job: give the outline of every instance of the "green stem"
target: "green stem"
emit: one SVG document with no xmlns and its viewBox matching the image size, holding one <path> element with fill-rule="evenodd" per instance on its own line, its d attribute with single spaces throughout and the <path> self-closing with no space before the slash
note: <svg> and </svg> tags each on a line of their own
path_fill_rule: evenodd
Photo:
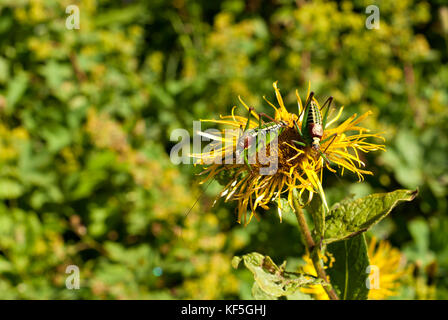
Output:
<svg viewBox="0 0 448 320">
<path fill-rule="evenodd" d="M 303 211 L 300 206 L 298 202 L 297 197 L 293 197 L 293 210 L 295 213 L 306 249 L 312 260 L 315 269 L 319 278 L 323 279 L 327 284 L 322 286 L 331 300 L 339 300 L 339 298 L 329 282 L 325 270 L 322 265 L 321 260 L 319 256 L 320 250 L 319 246 L 316 245 L 312 236 L 304 215 Z"/>
</svg>

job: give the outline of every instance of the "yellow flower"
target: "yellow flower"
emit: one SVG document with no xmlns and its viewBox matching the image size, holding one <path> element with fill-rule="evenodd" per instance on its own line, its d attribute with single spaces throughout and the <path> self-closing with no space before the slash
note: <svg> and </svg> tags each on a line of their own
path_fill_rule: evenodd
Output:
<svg viewBox="0 0 448 320">
<path fill-rule="evenodd" d="M 253 108 L 249 108 L 239 96 L 239 100 L 248 112 L 248 118 L 235 115 L 236 105 L 229 116 L 222 116 L 217 120 L 200 120 L 204 122 L 227 125 L 235 130 L 223 130 L 220 135 L 213 135 L 202 133 L 202 135 L 215 141 L 218 145 L 215 150 L 211 149 L 191 156 L 198 159 L 197 163 L 207 166 L 201 174 L 208 174 L 203 183 L 224 174 L 230 175 L 230 179 L 219 196 L 225 198 L 225 201 L 232 200 L 238 201 L 238 222 L 248 223 L 255 214 L 258 207 L 267 208 L 272 201 L 278 201 L 278 212 L 281 220 L 282 204 L 280 200 L 282 195 L 287 194 L 288 201 L 292 206 L 292 198 L 293 190 L 297 190 L 300 196 L 304 195 L 307 201 L 311 201 L 314 194 L 318 193 L 327 207 L 322 182 L 323 171 L 324 167 L 331 171 L 336 172 L 322 156 L 322 152 L 329 162 L 340 167 L 342 175 L 345 169 L 355 173 L 361 182 L 364 174 L 373 174 L 369 171 L 362 169 L 365 165 L 358 155 L 360 151 L 365 153 L 376 150 L 385 150 L 384 145 L 367 142 L 366 138 L 374 137 L 383 139 L 379 134 L 369 134 L 366 128 L 358 126 L 371 112 L 367 112 L 359 117 L 355 114 L 338 126 L 332 126 L 341 116 L 344 107 L 341 107 L 335 116 L 327 121 L 320 140 L 320 151 L 313 148 L 309 142 L 304 146 L 296 143 L 304 140 L 298 129 L 304 120 L 304 106 L 297 91 L 298 114 L 288 112 L 285 106 L 276 81 L 273 85 L 278 103 L 278 107 L 265 99 L 274 110 L 275 115 L 271 122 L 264 123 L 260 116 Z M 260 147 L 265 153 L 266 157 L 276 157 L 278 168 L 270 174 L 261 174 L 260 169 L 269 167 L 260 155 L 250 167 L 244 163 L 226 163 L 226 159 L 233 157 L 244 136 L 241 129 L 248 127 L 249 132 L 259 132 L 260 124 L 266 127 L 280 127 L 277 148 L 271 148 L 269 143 Z M 312 101 L 321 109 L 317 100 L 313 96 Z M 310 87 L 309 87 L 306 101 L 310 98 Z M 247 213 L 249 208 L 250 214 L 247 220 Z M 355 133 L 347 136 L 348 132 Z"/>
<path fill-rule="evenodd" d="M 329 299 L 328 295 L 322 286 L 323 285 L 312 285 L 312 286 L 300 288 L 300 291 L 306 294 L 313 295 L 316 300 L 327 300 Z M 306 255 L 302 257 L 306 264 L 302 268 L 304 273 L 317 277 L 317 274 L 314 267 L 312 260 L 309 256 L 310 255 Z M 334 256 L 328 254 L 321 257 L 326 269 L 328 264 L 330 268 L 334 262 Z M 330 280 L 327 275 L 328 281 Z"/>
<path fill-rule="evenodd" d="M 377 241 L 374 236 L 369 243 L 368 254 L 370 261 L 370 265 L 377 266 L 379 271 L 379 288 L 377 289 L 373 288 L 369 290 L 369 294 L 368 298 L 372 300 L 383 300 L 393 296 L 397 295 L 397 291 L 400 285 L 399 281 L 407 272 L 407 270 L 403 268 L 404 259 L 401 253 L 398 249 L 392 247 L 390 243 L 386 241 L 380 241 L 376 247 Z M 371 272 L 369 276 L 371 282 L 373 281 Z"/>
<path fill-rule="evenodd" d="M 374 236 L 370 241 L 368 250 L 368 254 L 371 266 L 376 266 L 379 272 L 377 276 L 374 275 L 375 269 L 372 268 L 369 278 L 371 285 L 368 295 L 368 300 L 383 300 L 397 295 L 400 284 L 400 279 L 402 279 L 408 271 L 403 265 L 404 258 L 398 249 L 392 247 L 390 243 L 386 241 L 380 241 L 377 246 L 377 241 Z M 316 285 L 299 289 L 304 293 L 313 295 L 316 300 L 328 300 L 328 296 L 321 285 Z M 306 264 L 303 268 L 304 272 L 311 275 L 316 276 L 316 272 L 313 265 L 312 261 L 307 255 L 302 258 L 305 260 Z M 377 288 L 374 282 L 379 280 Z"/>
</svg>

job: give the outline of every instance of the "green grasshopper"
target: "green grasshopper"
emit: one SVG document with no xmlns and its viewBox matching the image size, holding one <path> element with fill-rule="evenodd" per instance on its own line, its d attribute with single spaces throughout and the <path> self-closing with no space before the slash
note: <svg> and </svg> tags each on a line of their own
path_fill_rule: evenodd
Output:
<svg viewBox="0 0 448 320">
<path fill-rule="evenodd" d="M 325 161 L 329 164 L 329 160 L 324 154 L 327 149 L 322 152 L 320 149 L 320 144 L 332 139 L 331 144 L 338 134 L 335 134 L 321 141 L 323 135 L 327 120 L 329 110 L 330 110 L 333 97 L 328 98 L 320 109 L 314 100 L 314 92 L 311 92 L 306 102 L 305 108 L 301 111 L 304 112 L 301 128 L 298 125 L 296 121 L 294 121 L 294 125 L 302 140 L 302 141 L 293 140 L 294 143 L 303 147 L 311 146 L 314 150 L 320 154 Z M 322 110 L 327 106 L 328 106 L 323 117 L 322 116 Z M 301 114 L 300 112 L 299 117 L 300 119 Z"/>
<path fill-rule="evenodd" d="M 325 152 L 328 148 L 322 152 L 320 149 L 320 144 L 332 139 L 331 144 L 337 135 L 335 134 L 321 141 L 323 134 L 333 97 L 329 97 L 320 109 L 318 107 L 315 101 L 313 100 L 314 92 L 311 92 L 307 100 L 304 110 L 304 114 L 301 129 L 295 120 L 294 123 L 296 129 L 300 136 L 302 141 L 293 140 L 294 143 L 300 146 L 305 147 L 309 146 L 319 153 L 328 164 L 330 163 L 328 159 L 325 155 Z M 259 150 L 261 144 L 256 140 L 260 133 L 266 135 L 266 145 L 271 142 L 284 131 L 288 124 L 283 121 L 278 122 L 262 112 L 258 114 L 259 120 L 259 124 L 258 128 L 249 129 L 250 119 L 254 108 L 249 107 L 248 119 L 242 135 L 239 135 L 237 146 L 237 160 L 241 155 L 241 149 L 245 164 L 251 169 L 248 158 L 252 156 L 254 149 L 249 147 L 256 142 L 255 152 Z M 268 118 L 270 122 L 262 124 L 262 117 Z M 321 111 L 328 106 L 323 117 Z M 298 114 L 300 119 L 301 113 Z"/>
<path fill-rule="evenodd" d="M 252 172 L 252 168 L 249 162 L 249 157 L 254 156 L 254 151 L 258 152 L 259 149 L 262 144 L 260 140 L 260 135 L 264 135 L 266 137 L 265 144 L 266 145 L 270 144 L 276 137 L 280 135 L 287 126 L 287 122 L 281 121 L 277 122 L 272 118 L 264 113 L 258 113 L 259 127 L 250 129 L 249 128 L 250 119 L 252 115 L 253 107 L 250 107 L 246 124 L 242 134 L 239 135 L 237 143 L 237 149 L 236 155 L 239 160 L 241 156 L 241 151 L 245 163 L 249 168 Z M 262 117 L 266 118 L 270 120 L 270 122 L 264 123 L 262 121 Z M 254 142 L 256 144 L 255 148 L 251 148 Z M 242 130 L 241 126 L 239 130 Z"/>
</svg>

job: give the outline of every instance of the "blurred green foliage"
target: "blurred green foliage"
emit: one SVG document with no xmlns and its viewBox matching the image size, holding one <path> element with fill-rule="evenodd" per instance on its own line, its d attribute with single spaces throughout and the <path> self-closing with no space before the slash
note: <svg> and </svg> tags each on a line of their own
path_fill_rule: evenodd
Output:
<svg viewBox="0 0 448 320">
<path fill-rule="evenodd" d="M 239 94 L 260 110 L 269 110 L 261 95 L 273 100 L 272 82 L 278 80 L 287 105 L 295 111 L 295 88 L 304 94 L 309 81 L 320 100 L 332 94 L 338 106 L 345 105 L 345 116 L 356 112 L 375 111 L 365 125 L 375 131 L 385 131 L 388 152 L 373 154 L 365 159 L 375 174 L 359 185 L 350 175 L 341 182 L 328 173 L 324 182 L 330 200 L 337 201 L 351 193 L 358 196 L 404 188 L 421 190 L 416 201 L 402 206 L 372 231 L 377 237 L 389 239 L 393 245 L 401 249 L 414 269 L 414 280 L 403 286 L 402 298 L 448 298 L 448 162 L 446 158 L 448 150 L 448 10 L 443 1 L 377 1 L 233 0 L 215 1 L 153 0 L 149 1 L 1 0 L 0 11 L 0 298 L 177 299 L 251 298 L 252 277 L 249 271 L 231 269 L 232 256 L 255 251 L 296 264 L 303 251 L 293 217 L 286 217 L 281 225 L 273 212 L 260 212 L 262 219 L 245 228 L 236 223 L 233 203 L 210 206 L 221 187 L 214 182 L 188 216 L 184 217 L 202 190 L 195 175 L 199 169 L 189 165 L 174 166 L 169 160 L 171 130 L 179 127 L 192 131 L 192 121 L 229 113 Z M 81 271 L 81 290 L 66 290 L 66 266 L 76 264 Z M 74 3 L 80 8 L 80 30 L 67 30 L 65 7 Z M 380 29 L 367 30 L 365 8 L 372 3 L 380 8 Z"/>
</svg>

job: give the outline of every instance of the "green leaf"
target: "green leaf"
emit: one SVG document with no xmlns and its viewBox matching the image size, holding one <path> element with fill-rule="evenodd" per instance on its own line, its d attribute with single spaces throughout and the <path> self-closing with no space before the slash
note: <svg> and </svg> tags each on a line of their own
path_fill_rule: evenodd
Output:
<svg viewBox="0 0 448 320">
<path fill-rule="evenodd" d="M 364 232 L 380 221 L 389 214 L 394 207 L 401 201 L 411 201 L 418 195 L 418 190 L 413 191 L 407 190 L 398 190 L 388 193 L 373 194 L 366 197 L 354 200 L 345 200 L 337 204 L 331 209 L 326 218 L 325 243 L 330 243 L 350 238 L 355 236 L 360 233 Z"/>
<path fill-rule="evenodd" d="M 70 130 L 59 125 L 49 125 L 41 129 L 42 136 L 46 141 L 48 145 L 47 149 L 50 152 L 57 152 L 66 146 L 70 143 L 72 138 Z"/>
<path fill-rule="evenodd" d="M 8 60 L 2 57 L 0 57 L 0 84 L 2 84 L 7 83 L 7 82 L 9 78 L 9 65 Z"/>
<path fill-rule="evenodd" d="M 363 233 L 353 238 L 328 245 L 328 250 L 333 256 L 336 259 L 331 268 L 326 269 L 330 278 L 331 283 L 341 299 L 346 300 L 360 300 L 367 299 L 369 290 L 366 285 L 366 281 L 368 276 L 367 269 L 370 263 L 368 258 L 366 242 Z"/>
<path fill-rule="evenodd" d="M 242 258 L 238 256 L 234 256 L 232 259 L 231 264 L 234 269 L 237 269 L 238 268 L 240 261 L 241 263 Z"/>
<path fill-rule="evenodd" d="M 73 72 L 69 65 L 58 62 L 54 60 L 50 60 L 43 66 L 39 70 L 40 74 L 44 76 L 46 80 L 46 84 L 55 91 L 61 91 L 61 86 L 64 81 L 68 79 L 72 76 Z"/>
<path fill-rule="evenodd" d="M 309 294 L 304 293 L 300 291 L 296 291 L 294 294 L 286 296 L 287 300 L 314 300 L 314 298 Z"/>
<path fill-rule="evenodd" d="M 22 97 L 26 90 L 28 85 L 28 76 L 26 72 L 20 72 L 10 81 L 8 86 L 6 98 L 7 102 L 7 112 L 11 114 L 14 110 L 16 105 Z"/>
<path fill-rule="evenodd" d="M 413 220 L 408 223 L 408 228 L 413 240 L 413 241 L 408 244 L 404 246 L 402 251 L 406 256 L 409 261 L 416 262 L 418 261 L 420 266 L 425 267 L 434 261 L 435 257 L 434 252 L 431 251 L 430 247 L 430 243 L 431 231 L 429 226 L 426 221 L 422 218 L 418 218 Z"/>
<path fill-rule="evenodd" d="M 252 288 L 251 293 L 252 291 L 252 296 L 257 300 L 277 300 L 277 297 L 270 294 L 269 294 L 262 289 L 260 287 L 257 282 L 254 282 Z"/>
<path fill-rule="evenodd" d="M 1 180 L 0 178 L 0 199 L 14 199 L 19 197 L 23 194 L 24 190 L 23 186 L 21 184 L 14 180 L 6 178 L 2 178 Z"/>
<path fill-rule="evenodd" d="M 280 266 L 276 265 L 269 256 L 264 256 L 256 252 L 255 252 L 239 257 L 234 257 L 232 261 L 232 267 L 237 268 L 240 261 L 243 260 L 246 267 L 253 273 L 255 282 L 252 292 L 255 298 L 266 299 L 290 295 L 296 292 L 301 287 L 318 284 L 322 284 L 322 280 L 314 278 L 310 275 L 299 273 L 285 271 L 285 262 Z M 261 289 L 263 293 L 259 293 Z"/>
<path fill-rule="evenodd" d="M 150 17 L 145 9 L 140 5 L 135 5 L 124 8 L 110 9 L 104 13 L 100 14 L 95 18 L 94 22 L 96 27 L 102 27 L 110 25 L 113 23 L 117 24 L 121 22 L 121 24 L 134 22 L 139 19 L 146 17 L 149 19 Z"/>
</svg>

